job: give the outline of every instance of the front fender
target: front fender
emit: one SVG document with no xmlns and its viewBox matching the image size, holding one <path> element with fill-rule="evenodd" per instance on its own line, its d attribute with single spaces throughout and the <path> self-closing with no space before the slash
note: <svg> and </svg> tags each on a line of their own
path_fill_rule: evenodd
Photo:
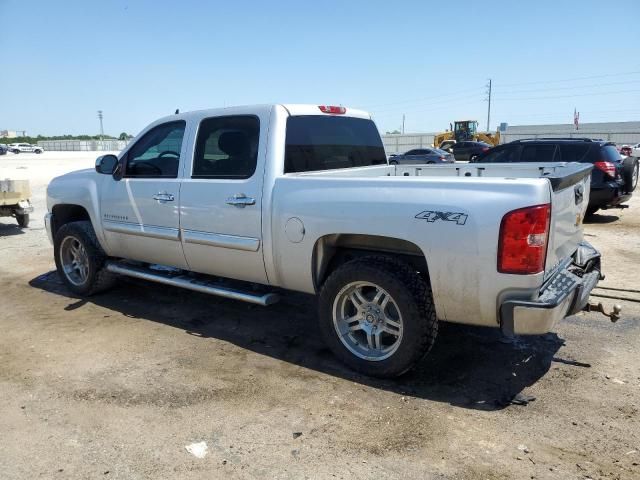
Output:
<svg viewBox="0 0 640 480">
<path fill-rule="evenodd" d="M 48 212 L 53 212 L 53 207 L 61 205 L 76 205 L 85 209 L 89 216 L 97 237 L 103 249 L 109 254 L 108 244 L 102 230 L 100 205 L 99 186 L 103 176 L 97 174 L 93 169 L 74 172 L 53 179 L 49 184 L 47 188 L 47 206 Z"/>
</svg>

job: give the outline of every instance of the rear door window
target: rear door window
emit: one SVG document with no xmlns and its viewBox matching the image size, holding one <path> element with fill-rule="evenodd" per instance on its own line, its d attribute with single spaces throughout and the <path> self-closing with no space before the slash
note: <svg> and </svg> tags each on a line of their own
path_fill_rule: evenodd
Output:
<svg viewBox="0 0 640 480">
<path fill-rule="evenodd" d="M 524 145 L 522 151 L 520 159 L 521 162 L 552 162 L 557 161 L 555 157 L 556 151 L 556 145 L 550 144 L 534 144 L 532 145 Z"/>
<path fill-rule="evenodd" d="M 198 132 L 194 157 L 192 178 L 208 178 L 247 179 L 253 175 L 256 169 L 259 138 L 259 120 L 256 116 L 244 115 L 206 118 L 201 122 Z"/>
<path fill-rule="evenodd" d="M 351 117 L 327 116 L 312 115 L 308 116 L 292 116 L 288 118 L 287 123 L 285 154 L 285 173 L 325 170 L 386 164 L 387 160 L 381 138 L 375 125 L 371 120 Z"/>
<path fill-rule="evenodd" d="M 583 144 L 568 144 L 566 145 L 560 145 L 560 160 L 563 162 L 582 162 L 585 158 L 589 149 L 589 145 Z"/>
<path fill-rule="evenodd" d="M 488 154 L 477 161 L 483 163 L 511 163 L 519 161 L 519 154 L 522 147 L 517 145 L 509 146 L 495 148 L 491 150 Z"/>
</svg>

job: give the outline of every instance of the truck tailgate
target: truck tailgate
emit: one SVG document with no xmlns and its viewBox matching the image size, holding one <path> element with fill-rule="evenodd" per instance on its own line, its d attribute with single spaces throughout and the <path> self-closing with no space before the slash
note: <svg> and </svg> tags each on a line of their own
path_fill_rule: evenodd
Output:
<svg viewBox="0 0 640 480">
<path fill-rule="evenodd" d="M 565 260 L 569 260 L 578 247 L 583 238 L 583 227 L 582 222 L 585 215 L 589 199 L 591 165 L 580 164 L 563 176 L 550 178 L 551 194 L 552 199 L 551 206 L 551 221 L 545 269 L 545 277 L 551 275 Z"/>
</svg>

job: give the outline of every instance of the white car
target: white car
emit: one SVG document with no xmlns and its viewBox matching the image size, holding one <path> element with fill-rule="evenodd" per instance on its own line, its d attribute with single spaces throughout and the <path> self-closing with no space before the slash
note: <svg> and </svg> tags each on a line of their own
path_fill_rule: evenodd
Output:
<svg viewBox="0 0 640 480">
<path fill-rule="evenodd" d="M 384 378 L 402 374 L 418 362 L 432 347 L 441 321 L 501 328 L 506 335 L 547 333 L 560 319 L 588 307 L 589 293 L 601 278 L 599 252 L 583 240 L 582 222 L 588 205 L 591 164 L 568 163 L 401 165 L 389 165 L 378 130 L 368 113 L 339 106 L 291 105 L 259 105 L 179 113 L 153 122 L 118 155 L 99 156 L 95 168 L 71 173 L 53 179 L 47 189 L 46 226 L 60 278 L 73 293 L 87 296 L 118 284 L 118 274 L 262 305 L 277 302 L 280 289 L 318 294 L 320 333 L 334 354 L 357 371 Z M 220 277 L 238 280 L 232 287 Z"/>
<path fill-rule="evenodd" d="M 638 143 L 636 144 L 631 146 L 632 150 L 631 156 L 638 158 L 640 158 L 640 143 Z"/>
<path fill-rule="evenodd" d="M 33 145 L 26 143 L 13 143 L 8 145 L 8 149 L 15 154 L 23 152 L 32 152 L 38 154 L 43 154 L 44 148 L 37 145 Z"/>
</svg>

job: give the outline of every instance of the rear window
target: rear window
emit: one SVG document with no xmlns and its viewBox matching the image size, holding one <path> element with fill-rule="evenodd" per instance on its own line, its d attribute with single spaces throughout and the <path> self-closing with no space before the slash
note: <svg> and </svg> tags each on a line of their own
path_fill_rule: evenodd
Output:
<svg viewBox="0 0 640 480">
<path fill-rule="evenodd" d="M 602 153 L 604 157 L 602 160 L 612 162 L 618 162 L 622 159 L 618 151 L 614 145 L 606 145 L 602 147 Z"/>
<path fill-rule="evenodd" d="M 386 164 L 387 160 L 380 136 L 374 123 L 370 120 L 349 117 L 327 116 L 292 116 L 288 118 L 287 123 L 285 158 L 285 173 L 289 173 L 357 167 Z"/>
</svg>

